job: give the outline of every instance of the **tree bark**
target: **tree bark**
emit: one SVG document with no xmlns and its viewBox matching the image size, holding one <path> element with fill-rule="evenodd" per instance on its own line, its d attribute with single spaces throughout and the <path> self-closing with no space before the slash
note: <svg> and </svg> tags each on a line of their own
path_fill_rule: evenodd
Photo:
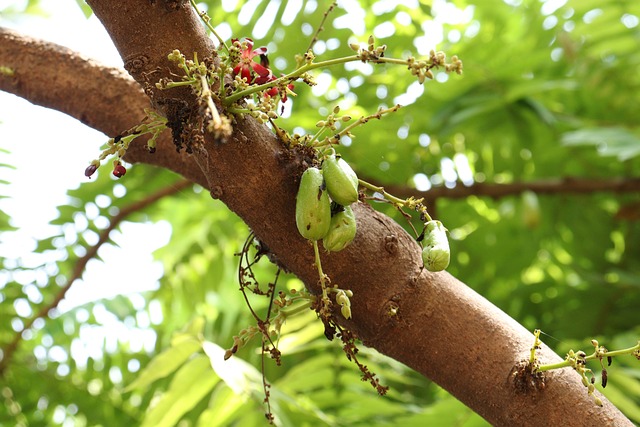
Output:
<svg viewBox="0 0 640 427">
<path fill-rule="evenodd" d="M 396 222 L 359 202 L 355 208 L 358 231 L 354 242 L 342 252 L 322 256 L 324 269 L 333 282 L 352 291 L 352 319 L 340 323 L 355 333 L 365 344 L 407 365 L 436 382 L 494 425 L 513 426 L 555 425 L 570 426 L 603 425 L 633 425 L 603 396 L 604 407 L 596 407 L 576 373 L 568 369 L 547 373 L 545 389 L 526 393 L 517 391 L 512 377 L 516 364 L 527 357 L 534 340 L 533 335 L 488 301 L 448 273 L 433 273 L 423 270 L 419 245 Z M 168 135 L 160 140 L 156 154 L 147 154 L 142 143 L 134 144 L 127 155 L 127 161 L 146 163 L 170 169 L 207 188 L 242 218 L 285 266 L 303 280 L 312 292 L 318 293 L 318 278 L 311 247 L 296 230 L 294 210 L 298 179 L 303 167 L 303 157 L 292 153 L 264 126 L 249 118 L 235 121 L 233 135 L 227 143 L 217 143 L 209 136 L 197 162 L 184 152 L 177 153 Z M 97 65 L 58 46 L 21 37 L 9 31 L 0 30 L 0 64 L 15 70 L 12 77 L 0 75 L 0 89 L 17 94 L 35 103 L 60 110 L 113 136 L 132 126 L 150 100 L 121 73 Z M 142 85 L 167 75 L 172 68 L 165 57 L 176 47 L 189 57 L 196 51 L 200 59 L 209 55 L 213 47 L 187 2 L 131 0 L 127 2 L 96 0 L 89 2 L 111 36 L 132 76 Z M 195 100 L 188 92 L 167 90 L 161 93 L 152 90 L 155 106 L 162 107 L 158 100 L 173 97 L 192 104 Z M 544 345 L 538 355 L 543 363 L 561 361 L 559 357 Z M 78 65 L 84 65 L 82 73 L 77 73 Z M 56 94 L 50 93 L 52 80 Z"/>
</svg>

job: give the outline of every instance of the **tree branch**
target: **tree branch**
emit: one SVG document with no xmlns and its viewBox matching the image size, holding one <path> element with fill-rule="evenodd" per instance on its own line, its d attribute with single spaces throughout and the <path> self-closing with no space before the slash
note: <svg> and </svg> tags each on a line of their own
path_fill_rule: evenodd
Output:
<svg viewBox="0 0 640 427">
<path fill-rule="evenodd" d="M 439 198 L 452 199 L 464 198 L 472 195 L 477 196 L 485 196 L 497 199 L 508 196 L 520 194 L 525 191 L 530 191 L 540 194 L 563 194 L 567 193 L 578 194 L 587 194 L 597 192 L 610 192 L 614 193 L 631 192 L 640 192 L 640 178 L 591 179 L 566 177 L 568 178 L 543 180 L 528 182 L 517 182 L 505 184 L 485 183 L 475 183 L 469 186 L 464 186 L 458 183 L 454 188 L 439 187 L 430 189 L 426 191 L 418 191 L 407 186 L 391 185 L 384 185 L 373 182 L 376 186 L 382 186 L 391 193 L 404 198 L 412 196 L 424 198 L 429 206 Z"/>
<path fill-rule="evenodd" d="M 144 109 L 151 105 L 140 86 L 123 70 L 105 66 L 59 45 L 21 35 L 11 30 L 0 28 L 0 65 L 9 68 L 13 75 L 0 73 L 0 90 L 17 95 L 37 105 L 58 110 L 107 135 L 114 136 L 138 123 L 144 116 Z M 191 157 L 177 154 L 169 134 L 165 132 L 157 141 L 157 153 L 150 155 L 145 147 L 146 138 L 136 138 L 124 159 L 133 163 L 142 162 L 170 169 L 199 184 L 206 186 L 206 180 Z"/>
<path fill-rule="evenodd" d="M 0 362 L 0 376 L 3 376 L 5 370 L 8 366 L 23 337 L 24 332 L 31 329 L 36 320 L 47 316 L 51 310 L 57 307 L 73 284 L 78 279 L 82 276 L 87 264 L 91 259 L 95 258 L 100 247 L 105 243 L 109 241 L 109 236 L 112 231 L 117 228 L 120 223 L 130 215 L 136 212 L 140 211 L 166 196 L 172 195 L 193 184 L 187 180 L 181 180 L 146 197 L 123 208 L 118 214 L 113 216 L 110 221 L 108 226 L 100 232 L 98 242 L 89 248 L 84 256 L 77 261 L 74 267 L 71 275 L 57 293 L 52 301 L 42 306 L 38 312 L 26 322 L 23 328 L 15 334 L 11 342 L 2 349 L 3 358 Z"/>
<path fill-rule="evenodd" d="M 495 425 L 632 425 L 629 421 L 603 397 L 604 407 L 596 407 L 587 395 L 578 375 L 570 371 L 558 371 L 547 374 L 547 387 L 540 392 L 518 394 L 511 378 L 515 363 L 527 357 L 534 336 L 485 299 L 447 273 L 430 273 L 422 269 L 421 248 L 399 225 L 361 202 L 354 209 L 357 219 L 358 233 L 353 243 L 340 253 L 323 256 L 323 266 L 334 282 L 353 291 L 351 320 L 341 322 L 366 344 L 413 368 L 439 384 Z M 200 183 L 209 183 L 209 189 L 243 219 L 285 265 L 305 282 L 312 292 L 318 293 L 317 273 L 313 265 L 313 251 L 296 230 L 294 210 L 297 180 L 303 167 L 301 158 L 284 147 L 267 128 L 250 119 L 238 119 L 229 143 L 215 143 L 209 136 L 201 157 L 206 177 L 186 155 L 159 146 L 155 156 L 134 154 L 129 158 L 166 167 Z M 211 43 L 197 23 L 197 18 L 184 2 L 132 0 L 126 3 L 105 0 L 91 2 L 94 11 L 107 28 L 126 63 L 145 57 L 131 74 L 143 85 L 150 72 L 155 79 L 167 75 L 166 55 L 177 47 L 184 53 L 198 52 L 202 59 L 212 50 Z M 187 93 L 170 90 L 150 96 L 194 102 Z M 116 98 L 120 103 L 139 103 L 140 93 L 128 90 Z M 539 358 L 546 363 L 562 360 L 544 345 Z M 124 130 L 132 125 L 121 117 L 122 122 L 112 125 Z M 0 47 L 0 64 L 7 62 Z"/>
</svg>

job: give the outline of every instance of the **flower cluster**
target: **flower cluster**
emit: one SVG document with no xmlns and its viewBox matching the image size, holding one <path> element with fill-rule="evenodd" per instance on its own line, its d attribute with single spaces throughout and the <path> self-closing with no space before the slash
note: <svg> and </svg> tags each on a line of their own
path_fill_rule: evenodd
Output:
<svg viewBox="0 0 640 427">
<path fill-rule="evenodd" d="M 234 50 L 236 54 L 232 55 L 236 63 L 232 71 L 234 77 L 239 75 L 248 83 L 264 84 L 274 79 L 271 71 L 268 67 L 268 60 L 266 56 L 267 48 L 261 47 L 253 50 L 253 40 L 249 38 L 245 38 L 242 42 L 237 39 L 232 40 Z M 260 56 L 260 63 L 255 62 L 254 59 L 256 56 Z"/>
<path fill-rule="evenodd" d="M 254 49 L 253 39 L 246 38 L 242 41 L 236 39 L 232 39 L 233 47 L 232 59 L 235 64 L 232 71 L 234 77 L 239 76 L 247 83 L 261 85 L 277 80 L 269 67 L 266 47 L 261 47 Z M 292 91 L 294 86 L 291 82 L 281 87 L 275 86 L 268 89 L 263 92 L 265 97 L 274 97 L 280 94 L 282 102 L 287 102 L 287 91 Z M 254 60 L 255 56 L 259 56 L 260 61 L 259 63 Z"/>
<path fill-rule="evenodd" d="M 156 112 L 151 110 L 145 109 L 146 116 L 140 124 L 108 140 L 106 146 L 102 151 L 98 158 L 91 161 L 90 165 L 86 168 L 84 173 L 86 177 L 91 178 L 101 165 L 102 161 L 108 157 L 114 156 L 112 173 L 116 178 L 120 178 L 125 175 L 127 171 L 126 167 L 122 163 L 122 159 L 125 155 L 131 143 L 136 139 L 142 136 L 148 136 L 146 150 L 151 154 L 155 153 L 156 149 L 156 141 L 159 136 L 166 128 L 167 119 L 163 117 Z"/>
</svg>

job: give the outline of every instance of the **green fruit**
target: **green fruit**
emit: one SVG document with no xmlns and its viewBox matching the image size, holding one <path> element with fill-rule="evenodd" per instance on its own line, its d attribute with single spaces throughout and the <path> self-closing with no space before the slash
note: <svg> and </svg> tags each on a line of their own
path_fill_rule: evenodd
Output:
<svg viewBox="0 0 640 427">
<path fill-rule="evenodd" d="M 335 214 L 331 219 L 329 231 L 323 239 L 324 250 L 336 252 L 345 248 L 354 238 L 356 234 L 356 221 L 352 209 L 347 205 L 343 210 Z"/>
<path fill-rule="evenodd" d="M 440 221 L 434 220 L 425 223 L 425 234 L 424 243 L 425 245 L 422 252 L 422 256 L 425 267 L 430 271 L 442 271 L 449 265 L 450 259 L 450 250 L 445 228 Z"/>
<path fill-rule="evenodd" d="M 310 240 L 320 240 L 328 233 L 331 222 L 331 207 L 329 197 L 324 185 L 322 172 L 314 166 L 306 170 L 302 175 L 296 201 L 296 223 L 298 230 L 303 237 Z"/>
<path fill-rule="evenodd" d="M 341 158 L 331 155 L 324 160 L 322 167 L 323 174 L 330 197 L 337 203 L 341 205 L 346 206 L 358 200 L 358 179 L 356 174 L 346 161 Z"/>
</svg>

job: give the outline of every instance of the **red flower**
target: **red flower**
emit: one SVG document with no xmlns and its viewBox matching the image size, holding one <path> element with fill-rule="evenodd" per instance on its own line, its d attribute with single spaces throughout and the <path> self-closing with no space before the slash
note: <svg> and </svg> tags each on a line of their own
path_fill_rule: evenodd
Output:
<svg viewBox="0 0 640 427">
<path fill-rule="evenodd" d="M 277 96 L 280 92 L 280 91 L 279 87 L 275 86 L 264 91 L 264 96 L 271 97 Z M 281 95 L 281 101 L 286 104 L 287 99 L 288 99 L 286 90 L 285 89 Z M 293 91 L 294 87 L 294 83 L 289 83 L 286 88 L 292 91 Z M 277 79 L 273 76 L 270 77 L 273 77 L 267 81 L 272 81 Z"/>
<path fill-rule="evenodd" d="M 269 68 L 254 61 L 254 57 L 265 55 L 267 51 L 267 47 L 261 47 L 253 50 L 253 40 L 249 38 L 246 38 L 244 43 L 245 47 L 241 51 L 238 63 L 233 69 L 233 75 L 235 76 L 239 75 L 249 83 L 263 84 L 271 81 L 273 76 Z M 234 45 L 243 46 L 237 39 L 233 39 L 232 41 Z M 254 79 L 252 76 L 252 72 L 258 76 Z"/>
</svg>

